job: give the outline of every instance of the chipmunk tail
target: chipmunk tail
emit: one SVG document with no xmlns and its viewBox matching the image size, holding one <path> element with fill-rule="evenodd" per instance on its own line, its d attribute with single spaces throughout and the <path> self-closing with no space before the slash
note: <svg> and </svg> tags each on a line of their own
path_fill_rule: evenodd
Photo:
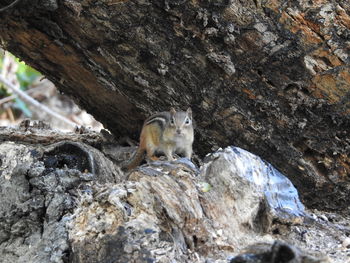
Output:
<svg viewBox="0 0 350 263">
<path fill-rule="evenodd" d="M 146 153 L 145 150 L 140 147 L 139 147 L 136 152 L 133 156 L 128 162 L 128 163 L 123 166 L 122 169 L 123 171 L 128 172 L 140 165 L 142 161 L 145 157 Z"/>
</svg>

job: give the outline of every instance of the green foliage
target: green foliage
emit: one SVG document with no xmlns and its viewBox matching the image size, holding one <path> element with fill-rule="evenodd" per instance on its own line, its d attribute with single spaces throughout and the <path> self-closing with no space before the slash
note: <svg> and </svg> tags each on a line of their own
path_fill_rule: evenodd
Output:
<svg viewBox="0 0 350 263">
<path fill-rule="evenodd" d="M 22 90 L 26 90 L 28 86 L 30 86 L 41 74 L 37 71 L 24 63 L 25 62 L 20 62 L 18 58 L 16 58 L 16 60 L 19 66 L 16 74 L 19 82 L 20 83 L 20 87 Z"/>
<path fill-rule="evenodd" d="M 41 74 L 37 71 L 24 63 L 17 58 L 15 58 L 16 63 L 18 64 L 18 68 L 16 74 L 18 80 L 20 85 L 20 89 L 23 90 L 27 90 L 30 85 L 32 85 L 35 80 L 41 76 Z M 32 114 L 25 102 L 20 99 L 21 98 L 15 98 L 12 107 L 19 110 L 27 117 L 31 117 L 33 115 Z M 10 94 L 7 90 L 3 85 L 0 85 L 0 98 L 6 97 L 10 95 Z M 3 65 L 4 53 L 0 52 L 0 70 L 2 70 Z"/>
<path fill-rule="evenodd" d="M 0 85 L 0 97 L 4 97 L 9 96 L 9 95 L 6 88 L 1 84 Z"/>
</svg>

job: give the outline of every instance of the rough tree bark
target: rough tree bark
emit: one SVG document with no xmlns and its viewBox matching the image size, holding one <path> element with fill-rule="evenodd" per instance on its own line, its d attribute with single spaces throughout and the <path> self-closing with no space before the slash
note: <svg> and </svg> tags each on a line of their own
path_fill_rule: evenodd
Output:
<svg viewBox="0 0 350 263">
<path fill-rule="evenodd" d="M 1 45 L 46 75 L 63 92 L 73 97 L 79 105 L 91 113 L 117 136 L 130 135 L 136 139 L 144 117 L 155 111 L 166 110 L 171 106 L 182 108 L 189 106 L 193 108 L 197 125 L 195 151 L 203 155 L 215 147 L 233 144 L 252 151 L 274 164 L 295 183 L 307 205 L 331 209 L 346 209 L 349 200 L 350 148 L 349 126 L 350 122 L 350 80 L 349 67 L 350 5 L 347 0 L 325 1 L 295 1 L 183 0 L 106 0 L 102 1 L 84 0 L 80 1 L 68 0 L 22 0 L 16 6 L 1 13 L 0 28 Z M 1 0 L 1 7 L 10 4 L 12 0 Z"/>
</svg>

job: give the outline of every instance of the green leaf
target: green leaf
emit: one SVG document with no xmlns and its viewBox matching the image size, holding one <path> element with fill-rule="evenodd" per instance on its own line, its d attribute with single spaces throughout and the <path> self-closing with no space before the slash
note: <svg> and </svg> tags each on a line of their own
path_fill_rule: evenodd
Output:
<svg viewBox="0 0 350 263">
<path fill-rule="evenodd" d="M 22 90 L 26 90 L 28 86 L 32 84 L 41 74 L 39 72 L 27 65 L 23 62 L 21 62 L 16 58 L 18 65 L 19 66 L 16 74 L 19 82 L 20 83 L 20 87 Z"/>
</svg>

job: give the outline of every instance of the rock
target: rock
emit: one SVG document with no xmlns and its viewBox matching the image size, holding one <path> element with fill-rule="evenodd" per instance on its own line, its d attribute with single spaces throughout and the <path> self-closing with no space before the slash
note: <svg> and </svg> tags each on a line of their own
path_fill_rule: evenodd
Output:
<svg viewBox="0 0 350 263">
<path fill-rule="evenodd" d="M 2 157 L 0 183 L 0 235 L 0 249 L 2 257 L 2 262 L 67 262 L 70 253 L 70 246 L 66 226 L 67 221 L 70 217 L 70 213 L 76 208 L 77 201 L 76 197 L 78 187 L 82 192 L 88 191 L 93 181 L 97 183 L 114 182 L 118 178 L 118 169 L 98 151 L 90 146 L 75 142 L 61 142 L 47 146 L 37 145 L 28 145 L 10 142 L 2 142 L 0 146 L 0 150 Z"/>
<path fill-rule="evenodd" d="M 172 162 L 158 161 L 145 164 L 128 174 L 124 174 L 99 150 L 85 143 L 75 135 L 71 135 L 76 141 L 70 141 L 67 134 L 60 143 L 56 139 L 50 144 L 18 143 L 20 137 L 11 132 L 11 138 L 16 138 L 17 142 L 2 142 L 0 148 L 2 156 L 0 182 L 0 250 L 4 263 L 23 262 L 33 263 L 50 262 L 94 263 L 116 262 L 227 262 L 228 257 L 240 261 L 245 248 L 257 243 L 267 244 L 263 252 L 257 250 L 249 258 L 285 258 L 298 260 L 302 258 L 320 260 L 324 257 L 319 255 L 324 250 L 335 258 L 337 263 L 344 262 L 344 256 L 339 249 L 332 254 L 332 248 L 338 241 L 336 237 L 347 231 L 346 224 L 332 226 L 329 221 L 311 220 L 299 199 L 296 190 L 287 178 L 258 157 L 240 148 L 228 147 L 207 156 L 199 169 L 185 157 Z M 308 253 L 301 252 L 291 245 L 295 244 Z M 120 154 L 108 152 L 114 158 L 119 159 Z M 48 142 L 40 130 L 41 142 Z M 313 211 L 317 220 L 321 213 Z M 32 130 L 32 139 L 36 136 L 36 131 Z M 278 239 L 289 243 L 273 242 Z M 327 213 L 327 218 L 335 218 Z"/>
<path fill-rule="evenodd" d="M 232 200 L 232 204 L 236 214 L 233 218 L 240 220 L 246 218 L 248 225 L 261 227 L 266 231 L 269 229 L 273 220 L 277 220 L 290 223 L 301 223 L 305 214 L 304 206 L 299 199 L 297 191 L 290 180 L 269 164 L 265 162 L 257 156 L 237 147 L 228 147 L 223 150 L 220 150 L 213 154 L 207 156 L 201 169 L 201 174 L 206 181 L 215 188 L 223 188 L 216 193 L 220 194 L 225 193 L 225 196 L 219 196 L 223 199 Z M 222 206 L 226 207 L 228 202 L 218 202 L 217 207 Z M 215 196 L 213 202 L 219 197 Z"/>
<path fill-rule="evenodd" d="M 344 238 L 342 242 L 342 248 L 345 249 L 349 249 L 350 247 L 350 238 L 348 237 L 346 238 Z"/>
<path fill-rule="evenodd" d="M 107 262 L 111 258 L 127 261 L 140 261 L 144 260 L 170 262 L 174 260 L 182 262 L 191 262 L 195 260 L 189 251 L 196 251 L 202 263 L 206 257 L 214 257 L 218 252 L 222 258 L 236 251 L 256 240 L 272 241 L 260 234 L 266 233 L 274 220 L 290 224 L 300 222 L 305 213 L 303 205 L 299 201 L 296 191 L 289 180 L 259 158 L 241 149 L 230 147 L 208 156 L 200 172 L 182 159 L 171 163 L 159 161 L 141 167 L 130 174 L 127 183 L 95 189 L 86 199 L 95 201 L 81 201 L 82 205 L 75 213 L 69 225 L 74 259 L 78 262 Z M 93 254 L 86 252 L 100 249 L 113 243 L 119 250 L 109 250 L 99 254 Z M 205 191 L 201 191 L 204 183 L 209 182 L 211 187 Z"/>
<path fill-rule="evenodd" d="M 275 241 L 272 245 L 264 244 L 265 245 L 260 244 L 254 245 L 249 247 L 249 252 L 241 255 L 237 256 L 230 260 L 230 263 L 252 263 L 256 262 L 263 263 L 306 263 L 310 262 L 317 263 L 330 263 L 331 261 L 327 258 L 319 259 L 306 255 L 298 249 L 288 244 L 279 241 Z"/>
</svg>

